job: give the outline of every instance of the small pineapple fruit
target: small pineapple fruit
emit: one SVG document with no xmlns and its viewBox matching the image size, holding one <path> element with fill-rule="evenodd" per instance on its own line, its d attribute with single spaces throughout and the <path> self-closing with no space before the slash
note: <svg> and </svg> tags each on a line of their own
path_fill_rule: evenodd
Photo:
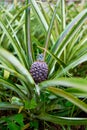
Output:
<svg viewBox="0 0 87 130">
<path fill-rule="evenodd" d="M 42 81 L 46 80 L 48 75 L 48 64 L 47 66 L 46 62 L 44 62 L 43 58 L 44 60 L 43 55 L 44 54 L 39 54 L 37 58 L 37 61 L 36 61 L 31 65 L 30 72 L 35 82 L 36 83 L 40 83 Z"/>
</svg>

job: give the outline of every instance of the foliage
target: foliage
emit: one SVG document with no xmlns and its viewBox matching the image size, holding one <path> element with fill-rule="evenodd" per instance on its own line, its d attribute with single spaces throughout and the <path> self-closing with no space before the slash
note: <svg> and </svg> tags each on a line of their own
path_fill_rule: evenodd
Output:
<svg viewBox="0 0 87 130">
<path fill-rule="evenodd" d="M 26 129 L 30 127 L 39 129 L 39 122 L 44 121 L 51 122 L 62 126 L 65 125 L 69 126 L 74 125 L 87 125 L 87 118 L 80 117 L 80 112 L 87 113 L 87 83 L 86 74 L 82 75 L 80 74 L 78 78 L 78 74 L 81 70 L 77 69 L 81 67 L 86 70 L 85 65 L 87 58 L 87 44 L 86 46 L 87 38 L 86 27 L 87 13 L 87 9 L 82 10 L 74 12 L 72 17 L 67 10 L 71 10 L 77 5 L 69 5 L 65 6 L 64 0 L 58 0 L 55 5 L 55 1 L 52 5 L 51 3 L 42 4 L 42 2 L 38 2 L 38 3 L 34 0 L 29 0 L 31 1 L 26 0 L 26 5 L 22 6 L 17 5 L 12 9 L 5 9 L 4 7 L 0 6 L 1 11 L 0 12 L 0 73 L 0 110 L 4 111 L 9 110 L 7 111 L 12 112 L 10 117 L 1 117 L 0 121 L 1 127 L 11 129 Z M 48 79 L 38 84 L 35 83 L 29 72 L 32 62 L 34 62 L 38 53 L 44 53 L 44 59 L 47 63 L 49 68 L 49 72 Z"/>
</svg>

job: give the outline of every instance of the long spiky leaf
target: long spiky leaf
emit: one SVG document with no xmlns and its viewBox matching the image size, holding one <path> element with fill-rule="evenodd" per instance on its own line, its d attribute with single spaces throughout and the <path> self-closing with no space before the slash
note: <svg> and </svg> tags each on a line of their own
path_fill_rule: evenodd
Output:
<svg viewBox="0 0 87 130">
<path fill-rule="evenodd" d="M 26 97 L 25 95 L 22 91 L 21 89 L 20 89 L 15 85 L 5 80 L 0 77 L 0 85 L 3 85 L 3 87 L 8 88 L 11 90 L 15 91 L 21 98 L 26 100 L 27 99 L 27 95 Z"/>
<path fill-rule="evenodd" d="M 74 125 L 72 126 L 79 125 L 86 125 L 87 123 L 87 118 L 74 118 L 70 117 L 72 118 L 68 117 L 63 117 L 52 115 L 47 113 L 43 113 L 38 116 L 36 117 L 39 119 L 50 122 L 60 125 L 67 125 L 69 126 Z"/>
<path fill-rule="evenodd" d="M 53 24 L 55 19 L 57 10 L 60 0 L 58 0 L 55 7 L 53 15 L 51 21 L 48 31 L 46 38 L 45 44 L 45 48 L 47 51 L 49 40 L 50 40 L 50 36 L 52 31 Z M 46 51 L 44 51 L 44 58 L 45 60 L 46 52 Z"/>
<path fill-rule="evenodd" d="M 16 57 L 15 57 L 9 52 L 4 49 L 5 48 L 0 47 L 0 57 L 1 57 L 6 60 L 14 67 L 17 72 L 21 74 L 26 78 L 27 82 L 27 87 L 32 94 L 33 89 L 31 88 L 34 87 L 35 84 L 34 81 L 31 76 L 27 69 L 18 61 Z"/>
<path fill-rule="evenodd" d="M 30 62 L 27 62 L 31 64 L 29 65 L 31 65 L 33 61 L 32 52 L 32 45 L 31 40 L 30 27 L 30 7 L 27 7 L 26 10 L 25 21 L 25 25 L 26 39 L 26 45 L 27 49 L 28 61 Z M 26 0 L 26 4 L 30 4 L 30 0 Z"/>
</svg>

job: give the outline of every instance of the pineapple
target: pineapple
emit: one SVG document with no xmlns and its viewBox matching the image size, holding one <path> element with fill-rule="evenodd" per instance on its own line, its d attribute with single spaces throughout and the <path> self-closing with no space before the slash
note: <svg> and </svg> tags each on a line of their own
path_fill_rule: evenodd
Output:
<svg viewBox="0 0 87 130">
<path fill-rule="evenodd" d="M 46 62 L 44 62 L 43 58 L 44 60 L 43 55 L 44 54 L 39 54 L 37 58 L 37 61 L 36 61 L 31 65 L 30 72 L 35 82 L 36 83 L 40 83 L 42 81 L 46 80 L 48 76 L 48 64 L 47 66 Z"/>
</svg>

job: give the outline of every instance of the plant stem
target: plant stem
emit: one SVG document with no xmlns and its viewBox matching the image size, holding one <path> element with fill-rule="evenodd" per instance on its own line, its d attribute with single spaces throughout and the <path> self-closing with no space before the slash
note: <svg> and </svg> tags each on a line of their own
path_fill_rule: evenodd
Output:
<svg viewBox="0 0 87 130">
<path fill-rule="evenodd" d="M 26 40 L 27 52 L 28 57 L 29 65 L 31 65 L 33 61 L 32 54 L 32 47 L 30 35 L 30 8 L 29 6 L 26 10 L 25 23 L 26 36 Z M 30 0 L 26 0 L 26 4 L 29 4 L 30 2 Z"/>
</svg>

